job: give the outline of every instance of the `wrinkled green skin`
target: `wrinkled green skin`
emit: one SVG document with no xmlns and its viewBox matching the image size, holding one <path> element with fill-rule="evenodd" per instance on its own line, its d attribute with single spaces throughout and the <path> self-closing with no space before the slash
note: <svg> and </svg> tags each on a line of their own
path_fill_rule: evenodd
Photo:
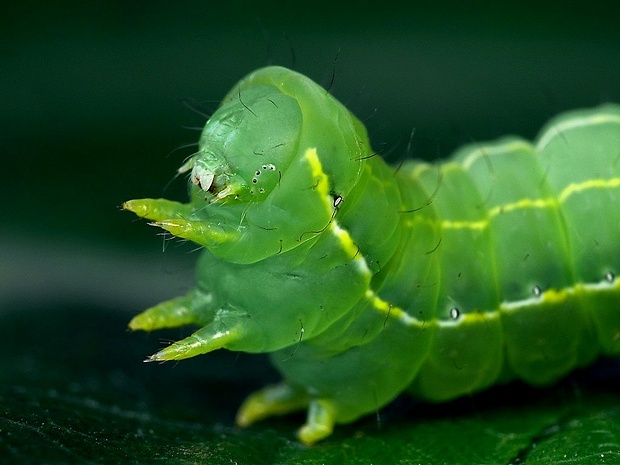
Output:
<svg viewBox="0 0 620 465">
<path fill-rule="evenodd" d="M 392 169 L 372 150 L 362 123 L 322 88 L 302 75 L 283 68 L 271 67 L 256 71 L 237 84 L 205 125 L 197 154 L 179 171 L 190 171 L 190 202 L 186 204 L 160 199 L 129 200 L 122 206 L 179 237 L 189 239 L 205 247 L 197 265 L 196 286 L 188 295 L 152 307 L 132 320 L 129 328 L 147 330 L 193 324 L 201 329 L 150 357 L 149 361 L 178 360 L 222 348 L 248 352 L 268 352 L 285 381 L 254 394 L 242 405 L 236 421 L 243 426 L 268 416 L 307 408 L 307 421 L 297 434 L 308 445 L 328 436 L 336 423 L 345 423 L 377 410 L 405 390 L 430 401 L 445 401 L 516 377 L 535 385 L 547 384 L 602 355 L 618 355 L 620 350 L 620 106 L 612 105 L 560 115 L 545 128 L 534 145 L 516 137 L 465 147 L 441 165 L 411 161 Z"/>
</svg>

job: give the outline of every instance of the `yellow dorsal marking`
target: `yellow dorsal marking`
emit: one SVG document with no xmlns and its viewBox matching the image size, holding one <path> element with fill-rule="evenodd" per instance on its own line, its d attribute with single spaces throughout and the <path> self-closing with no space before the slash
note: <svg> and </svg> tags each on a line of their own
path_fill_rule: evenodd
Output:
<svg viewBox="0 0 620 465">
<path fill-rule="evenodd" d="M 557 197 L 550 197 L 542 199 L 538 199 L 524 198 L 514 202 L 501 205 L 492 208 L 488 211 L 486 219 L 471 221 L 459 221 L 443 220 L 440 224 L 443 229 L 460 229 L 483 230 L 489 226 L 493 218 L 501 214 L 518 210 L 527 209 L 541 209 L 554 208 L 563 203 L 572 195 L 588 190 L 597 189 L 612 189 L 620 187 L 620 178 L 612 178 L 608 179 L 591 179 L 577 183 L 571 183 L 562 190 Z"/>
<path fill-rule="evenodd" d="M 497 206 L 489 210 L 489 216 L 494 217 L 500 214 L 525 209 L 541 209 L 550 208 L 557 205 L 556 201 L 552 198 L 542 199 L 536 199 L 524 198 L 512 203 Z"/>
<path fill-rule="evenodd" d="M 593 179 L 584 181 L 580 183 L 572 183 L 565 187 L 558 197 L 559 203 L 563 203 L 570 195 L 586 190 L 593 189 L 611 189 L 620 187 L 620 178 L 612 178 L 608 179 Z"/>
<path fill-rule="evenodd" d="M 585 126 L 591 126 L 597 124 L 602 124 L 615 123 L 620 124 L 620 115 L 613 113 L 602 113 L 578 118 L 573 118 L 558 122 L 551 127 L 541 136 L 536 145 L 536 149 L 539 151 L 543 150 L 550 141 L 562 134 L 562 132 L 575 128 Z"/>
<path fill-rule="evenodd" d="M 509 142 L 498 143 L 497 145 L 485 145 L 473 151 L 463 160 L 462 165 L 466 170 L 470 168 L 471 165 L 481 157 L 489 157 L 499 155 L 504 156 L 508 152 L 529 151 L 533 150 L 532 144 L 524 140 L 516 139 Z"/>
<path fill-rule="evenodd" d="M 442 229 L 461 229 L 482 230 L 489 226 L 489 220 L 467 221 L 454 221 L 446 220 L 441 222 Z"/>
</svg>

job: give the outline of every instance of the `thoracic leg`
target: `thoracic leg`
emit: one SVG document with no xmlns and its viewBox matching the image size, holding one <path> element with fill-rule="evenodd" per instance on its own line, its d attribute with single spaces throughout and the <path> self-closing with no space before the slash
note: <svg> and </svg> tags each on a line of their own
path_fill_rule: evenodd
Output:
<svg viewBox="0 0 620 465">
<path fill-rule="evenodd" d="M 236 421 L 239 426 L 246 427 L 255 422 L 271 416 L 283 415 L 297 411 L 308 409 L 308 415 L 306 423 L 298 432 L 298 436 L 303 443 L 310 445 L 330 435 L 333 430 L 335 419 L 335 410 L 329 400 L 321 399 L 311 399 L 304 388 L 298 387 L 284 382 L 279 384 L 267 387 L 250 395 L 241 406 L 237 415 Z"/>
<path fill-rule="evenodd" d="M 306 445 L 310 445 L 328 436 L 333 432 L 336 416 L 336 412 L 332 401 L 325 399 L 315 399 L 310 402 L 308 410 L 308 414 L 306 422 L 298 432 L 299 439 Z"/>
<path fill-rule="evenodd" d="M 271 416 L 284 415 L 293 412 L 305 409 L 308 405 L 310 400 L 304 389 L 284 382 L 274 385 L 268 386 L 251 394 L 244 402 L 239 409 L 236 419 L 236 423 L 242 427 L 246 427 L 255 422 Z"/>
<path fill-rule="evenodd" d="M 188 300 L 187 296 L 182 296 L 161 303 L 144 311 L 132 319 L 129 324 L 130 330 L 139 330 L 150 331 L 163 328 L 167 328 L 178 327 L 197 323 L 197 317 L 191 304 Z"/>
</svg>

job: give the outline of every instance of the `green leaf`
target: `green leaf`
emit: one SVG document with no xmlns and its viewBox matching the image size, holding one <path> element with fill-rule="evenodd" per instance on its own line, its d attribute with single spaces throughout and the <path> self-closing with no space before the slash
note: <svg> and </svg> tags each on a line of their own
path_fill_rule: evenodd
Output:
<svg viewBox="0 0 620 465">
<path fill-rule="evenodd" d="M 5 463 L 179 464 L 192 463 L 227 464 L 366 464 L 373 463 L 520 464 L 559 463 L 582 464 L 616 463 L 620 462 L 620 367 L 616 361 L 599 364 L 547 389 L 533 389 L 516 382 L 446 404 L 419 404 L 405 396 L 376 415 L 337 429 L 331 438 L 308 449 L 297 442 L 293 433 L 304 418 L 296 416 L 266 421 L 242 431 L 234 426 L 234 412 L 246 394 L 278 378 L 265 358 L 221 352 L 174 364 L 143 364 L 142 359 L 157 348 L 162 338 L 179 339 L 181 331 L 149 335 L 126 332 L 127 312 L 81 305 L 66 304 L 36 308 L 16 308 L 0 312 L 0 338 L 3 356 L 0 362 L 0 455 Z"/>
</svg>

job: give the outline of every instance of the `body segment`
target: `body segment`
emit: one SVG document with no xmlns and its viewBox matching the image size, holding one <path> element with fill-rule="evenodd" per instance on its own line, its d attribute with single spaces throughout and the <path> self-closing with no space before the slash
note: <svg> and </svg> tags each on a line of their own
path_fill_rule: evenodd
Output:
<svg viewBox="0 0 620 465">
<path fill-rule="evenodd" d="M 265 68 L 249 75 L 234 88 L 204 128 L 198 152 L 181 170 L 190 171 L 190 203 L 184 204 L 158 199 L 129 200 L 123 206 L 178 236 L 206 247 L 198 263 L 196 288 L 187 295 L 158 305 L 133 318 L 130 328 L 147 330 L 191 324 L 201 327 L 193 335 L 158 352 L 149 360 L 178 360 L 221 348 L 251 352 L 270 352 L 285 382 L 252 395 L 240 409 L 238 423 L 244 426 L 268 416 L 307 408 L 309 417 L 298 436 L 308 445 L 329 435 L 335 423 L 345 423 L 377 410 L 406 389 L 429 401 L 447 400 L 516 377 L 536 385 L 549 383 L 600 355 L 620 354 L 620 194 L 620 106 L 612 105 L 565 114 L 552 121 L 533 144 L 516 137 L 464 147 L 446 162 L 434 165 L 413 160 L 393 169 L 372 152 L 364 127 L 349 111 L 310 79 L 283 68 Z"/>
</svg>

